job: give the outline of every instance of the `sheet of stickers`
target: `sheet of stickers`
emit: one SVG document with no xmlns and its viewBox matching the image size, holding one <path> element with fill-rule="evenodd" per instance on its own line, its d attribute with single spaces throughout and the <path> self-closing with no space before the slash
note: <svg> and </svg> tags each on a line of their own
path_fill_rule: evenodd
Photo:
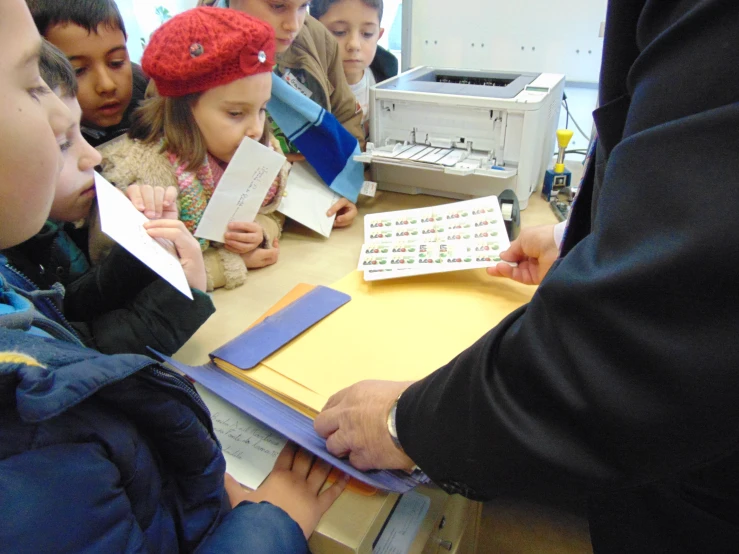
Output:
<svg viewBox="0 0 739 554">
<path fill-rule="evenodd" d="M 489 267 L 500 261 L 499 253 L 507 249 L 510 243 L 496 195 L 477 199 L 457 202 L 433 207 L 380 213 L 365 216 L 364 240 L 357 269 L 363 271 L 365 281 L 369 281 L 478 268 Z"/>
</svg>

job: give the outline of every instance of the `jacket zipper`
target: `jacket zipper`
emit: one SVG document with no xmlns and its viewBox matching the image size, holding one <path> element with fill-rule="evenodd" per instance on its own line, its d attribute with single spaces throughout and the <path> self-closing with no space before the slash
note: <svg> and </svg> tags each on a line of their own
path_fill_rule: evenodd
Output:
<svg viewBox="0 0 739 554">
<path fill-rule="evenodd" d="M 191 382 L 177 373 L 167 369 L 159 364 L 149 366 L 152 374 L 186 395 L 191 400 L 202 409 L 204 414 L 209 414 L 210 412 Z"/>
<path fill-rule="evenodd" d="M 66 331 L 71 332 L 75 340 L 81 343 L 79 336 L 58 307 L 53 302 L 46 298 L 42 298 L 41 300 L 45 301 L 47 306 L 50 306 L 61 322 Z M 21 278 L 36 291 L 40 291 L 40 289 L 23 273 L 8 262 L 6 262 L 5 266 Z M 33 318 L 35 323 L 37 318 Z"/>
</svg>

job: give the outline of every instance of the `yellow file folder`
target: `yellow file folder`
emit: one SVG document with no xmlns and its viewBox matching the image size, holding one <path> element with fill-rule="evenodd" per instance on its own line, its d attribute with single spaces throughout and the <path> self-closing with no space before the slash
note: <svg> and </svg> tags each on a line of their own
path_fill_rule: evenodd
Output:
<svg viewBox="0 0 739 554">
<path fill-rule="evenodd" d="M 253 368 L 245 371 L 215 359 L 216 364 L 229 373 L 244 380 L 310 417 L 315 417 L 331 395 L 358 381 L 368 379 L 419 380 L 445 364 L 473 343 L 515 309 L 526 303 L 534 293 L 535 287 L 521 285 L 508 280 L 490 278 L 483 270 L 476 270 L 414 277 L 390 281 L 364 282 L 360 272 L 352 272 L 331 287 L 349 294 L 353 299 Z M 311 289 L 310 285 L 300 285 L 265 315 L 273 313 Z"/>
</svg>

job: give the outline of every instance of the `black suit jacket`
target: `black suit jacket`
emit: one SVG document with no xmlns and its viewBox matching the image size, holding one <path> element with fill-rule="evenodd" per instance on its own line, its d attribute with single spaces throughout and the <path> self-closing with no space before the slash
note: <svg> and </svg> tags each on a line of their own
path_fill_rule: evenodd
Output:
<svg viewBox="0 0 739 554">
<path fill-rule="evenodd" d="M 612 0 L 609 5 L 600 86 L 600 106 L 594 113 L 600 145 L 576 204 L 560 258 L 530 301 L 451 362 L 407 390 L 398 406 L 398 436 L 408 454 L 443 488 L 479 499 L 499 495 L 538 497 L 577 493 L 588 499 L 591 534 L 595 552 L 739 552 L 739 174 L 739 2 L 735 0 Z"/>
</svg>

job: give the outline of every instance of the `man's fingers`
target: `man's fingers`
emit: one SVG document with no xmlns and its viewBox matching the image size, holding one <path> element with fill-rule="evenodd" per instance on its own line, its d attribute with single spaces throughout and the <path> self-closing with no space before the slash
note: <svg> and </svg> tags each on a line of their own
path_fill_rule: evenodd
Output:
<svg viewBox="0 0 739 554">
<path fill-rule="evenodd" d="M 341 432 L 334 432 L 327 438 L 326 445 L 328 451 L 335 456 L 340 458 L 350 454 L 351 450 L 341 437 Z"/>
<path fill-rule="evenodd" d="M 512 278 L 514 268 L 510 264 L 503 262 L 499 262 L 494 266 L 486 269 L 488 273 L 493 276 L 497 276 L 507 278 Z"/>
<path fill-rule="evenodd" d="M 321 437 L 327 437 L 339 429 L 338 414 L 331 410 L 332 406 L 336 403 L 336 401 L 332 405 L 333 396 L 320 413 L 316 417 L 314 420 L 314 429 Z"/>
<path fill-rule="evenodd" d="M 363 452 L 357 452 L 351 451 L 348 458 L 351 465 L 356 468 L 362 471 L 373 469 L 373 467 L 366 458 Z"/>
</svg>

